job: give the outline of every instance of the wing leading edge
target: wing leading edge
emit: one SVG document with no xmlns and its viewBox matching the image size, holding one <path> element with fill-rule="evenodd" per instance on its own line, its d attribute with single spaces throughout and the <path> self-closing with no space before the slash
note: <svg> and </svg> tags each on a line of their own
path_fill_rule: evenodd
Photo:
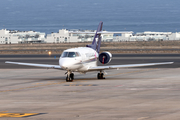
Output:
<svg viewBox="0 0 180 120">
<path fill-rule="evenodd" d="M 113 69 L 124 68 L 137 67 L 150 66 L 157 65 L 172 64 L 175 62 L 163 62 L 161 63 L 151 63 L 137 64 L 133 64 L 121 65 L 117 65 L 103 66 L 92 67 L 87 70 L 91 71 L 95 71 L 102 70 Z"/>
<path fill-rule="evenodd" d="M 58 69 L 62 69 L 59 65 L 55 65 L 43 64 L 38 64 L 30 63 L 26 63 L 14 62 L 6 61 L 5 63 L 13 64 L 22 65 L 28 66 L 39 67 L 47 68 Z"/>
</svg>

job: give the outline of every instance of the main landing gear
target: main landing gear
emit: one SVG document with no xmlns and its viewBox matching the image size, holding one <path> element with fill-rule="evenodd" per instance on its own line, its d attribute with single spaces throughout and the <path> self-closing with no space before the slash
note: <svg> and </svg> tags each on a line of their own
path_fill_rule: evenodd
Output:
<svg viewBox="0 0 180 120">
<path fill-rule="evenodd" d="M 74 78 L 74 73 L 70 72 L 72 71 L 66 71 L 68 72 L 64 74 L 67 74 L 66 81 L 67 82 L 73 82 Z M 101 70 L 100 73 L 97 74 L 97 79 L 105 79 L 104 75 Z"/>
<path fill-rule="evenodd" d="M 101 70 L 100 73 L 97 74 L 97 79 L 105 79 L 104 75 Z"/>
<path fill-rule="evenodd" d="M 70 71 L 67 72 L 66 82 L 73 82 L 74 78 L 74 74 Z"/>
</svg>

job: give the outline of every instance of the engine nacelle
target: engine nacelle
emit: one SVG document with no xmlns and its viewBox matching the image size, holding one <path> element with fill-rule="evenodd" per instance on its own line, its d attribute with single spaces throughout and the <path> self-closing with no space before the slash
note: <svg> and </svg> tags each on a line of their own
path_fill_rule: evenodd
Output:
<svg viewBox="0 0 180 120">
<path fill-rule="evenodd" d="M 112 54 L 109 52 L 101 52 L 103 53 L 99 54 L 99 60 L 102 64 L 106 64 L 110 62 L 112 57 Z"/>
</svg>

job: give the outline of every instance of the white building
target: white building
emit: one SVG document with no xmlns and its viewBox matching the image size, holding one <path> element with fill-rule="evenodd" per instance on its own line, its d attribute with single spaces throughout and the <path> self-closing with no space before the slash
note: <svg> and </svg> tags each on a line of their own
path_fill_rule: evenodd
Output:
<svg viewBox="0 0 180 120">
<path fill-rule="evenodd" d="M 62 29 L 61 31 L 60 29 L 58 33 L 54 33 L 48 34 L 46 40 L 45 39 L 46 43 L 54 43 L 69 42 L 82 42 L 93 41 L 94 37 L 95 34 L 93 33 L 94 34 L 79 33 L 73 34 L 75 33 L 69 33 L 72 32 L 94 32 L 96 31 L 88 30 L 81 31 L 77 30 L 71 30 L 69 31 L 65 29 Z M 113 34 L 105 34 L 103 35 L 102 36 L 102 41 L 113 41 Z"/>
<path fill-rule="evenodd" d="M 105 42 L 109 42 L 113 41 L 114 36 L 113 32 L 112 34 L 101 34 L 102 38 L 102 41 Z"/>
<path fill-rule="evenodd" d="M 155 32 L 147 31 L 142 33 L 137 33 L 130 38 L 131 40 L 138 41 L 150 41 L 154 40 L 155 41 L 164 40 L 168 40 L 169 39 L 169 35 L 173 34 L 170 32 Z"/>
<path fill-rule="evenodd" d="M 37 42 L 46 43 L 53 43 L 72 42 L 88 42 L 93 41 L 94 37 L 96 31 L 92 30 L 86 30 L 82 31 L 76 30 L 71 30 L 69 31 L 65 29 L 59 30 L 59 32 L 58 33 L 54 33 L 48 34 L 46 38 L 45 37 L 45 33 L 43 33 L 32 31 L 20 31 L 14 30 L 14 31 L 3 29 L 1 30 L 0 31 L 0 44 L 8 44 L 27 43 L 39 43 Z M 123 32 L 122 31 L 121 36 L 114 36 L 114 34 L 113 33 L 109 34 L 103 34 L 101 35 L 102 39 L 102 42 L 106 42 L 117 41 L 115 42 L 122 41 L 152 41 L 176 40 L 180 40 L 180 32 L 173 33 L 171 32 L 155 32 L 147 31 L 145 32 L 133 34 L 133 32 Z M 92 34 L 81 33 L 84 32 L 92 32 Z M 81 32 L 75 34 L 70 32 L 76 32 Z"/>
<path fill-rule="evenodd" d="M 18 37 L 18 43 L 33 43 L 44 42 L 45 38 L 45 33 L 43 33 L 32 31 L 10 31 L 10 34 L 14 35 L 12 36 L 14 37 Z"/>
<path fill-rule="evenodd" d="M 132 33 L 134 33 L 132 32 L 130 33 L 121 33 L 121 36 L 115 36 L 113 40 L 114 41 L 118 42 L 121 41 L 134 41 L 130 39 L 133 35 Z"/>
<path fill-rule="evenodd" d="M 177 33 L 171 33 L 173 34 L 169 35 L 169 40 L 180 40 L 180 32 L 175 32 Z"/>
<path fill-rule="evenodd" d="M 78 37 L 80 40 L 80 42 L 85 42 L 89 41 L 90 42 L 94 40 L 94 38 L 96 31 L 94 30 L 84 30 L 82 31 L 72 31 L 75 32 L 81 32 L 81 33 L 77 34 L 73 34 L 73 36 L 78 36 Z M 101 39 L 104 43 L 105 42 L 113 41 L 113 35 L 115 34 L 111 33 L 109 34 L 101 34 Z M 82 33 L 82 32 L 86 32 L 88 33 L 87 35 L 86 33 Z M 90 34 L 89 33 L 88 32 L 92 32 L 94 33 Z M 105 30 L 104 32 L 106 32 Z"/>
<path fill-rule="evenodd" d="M 13 35 L 9 33 L 10 31 L 5 29 L 1 29 L 3 30 L 0 30 L 0 44 L 6 44 L 17 43 L 18 39 L 18 37 L 17 36 L 13 36 Z"/>
<path fill-rule="evenodd" d="M 46 40 L 45 39 L 46 43 L 54 43 L 69 42 L 78 42 L 81 40 L 77 38 L 79 37 L 78 36 L 74 36 L 71 34 L 69 34 L 69 31 L 65 29 L 62 29 L 61 31 L 60 29 L 58 33 L 54 33 L 48 34 Z"/>
<path fill-rule="evenodd" d="M 147 31 L 145 32 L 133 34 L 125 33 L 120 36 L 118 36 L 114 37 L 114 40 L 112 41 L 160 41 L 164 40 L 162 41 L 167 40 L 180 40 L 180 32 L 178 33 L 179 32 L 174 33 L 170 32 L 155 32 Z"/>
<path fill-rule="evenodd" d="M 0 30 L 0 44 L 12 44 L 23 43 L 27 43 L 40 42 L 44 42 L 45 38 L 45 33 L 36 32 L 32 31 L 12 31 L 4 29 Z"/>
</svg>

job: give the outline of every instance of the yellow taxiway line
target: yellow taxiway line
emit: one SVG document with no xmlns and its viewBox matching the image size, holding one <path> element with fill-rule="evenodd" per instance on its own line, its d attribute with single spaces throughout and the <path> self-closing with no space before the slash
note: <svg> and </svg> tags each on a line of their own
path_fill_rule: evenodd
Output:
<svg viewBox="0 0 180 120">
<path fill-rule="evenodd" d="M 37 115 L 40 113 L 3 113 L 7 111 L 4 111 L 0 113 L 0 118 L 7 117 L 17 117 L 15 118 L 19 117 L 17 118 L 23 117 L 27 117 Z"/>
</svg>

